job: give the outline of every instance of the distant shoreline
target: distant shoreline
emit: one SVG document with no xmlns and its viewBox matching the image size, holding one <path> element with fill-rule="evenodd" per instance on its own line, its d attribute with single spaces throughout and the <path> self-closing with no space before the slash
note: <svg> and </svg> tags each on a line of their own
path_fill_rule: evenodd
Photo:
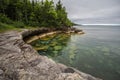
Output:
<svg viewBox="0 0 120 80">
<path fill-rule="evenodd" d="M 120 26 L 120 24 L 76 24 L 75 27 L 76 25 L 79 26 Z"/>
</svg>

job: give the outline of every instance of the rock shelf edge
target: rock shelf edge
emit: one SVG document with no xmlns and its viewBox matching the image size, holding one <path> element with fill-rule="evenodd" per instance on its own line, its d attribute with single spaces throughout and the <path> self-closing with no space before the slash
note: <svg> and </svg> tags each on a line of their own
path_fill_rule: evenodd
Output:
<svg viewBox="0 0 120 80">
<path fill-rule="evenodd" d="M 34 32 L 37 32 L 35 31 L 27 31 L 29 30 L 22 32 L 13 31 L 5 33 L 1 33 L 0 36 L 0 80 L 101 80 L 103 79 L 96 78 L 90 75 L 77 70 L 71 67 L 68 67 L 62 64 L 58 63 L 57 63 L 51 59 L 47 58 L 49 57 L 39 55 L 36 50 L 35 50 L 29 45 L 24 42 L 23 38 L 30 35 Z M 38 33 L 33 33 L 36 34 Z M 40 30 L 39 31 L 40 33 Z"/>
</svg>

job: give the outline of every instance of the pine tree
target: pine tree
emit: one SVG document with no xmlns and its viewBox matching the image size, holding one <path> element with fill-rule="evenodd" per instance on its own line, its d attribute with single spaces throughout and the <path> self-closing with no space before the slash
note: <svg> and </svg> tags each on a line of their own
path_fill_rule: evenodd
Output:
<svg viewBox="0 0 120 80">
<path fill-rule="evenodd" d="M 39 26 L 52 27 L 71 26 L 71 21 L 68 19 L 67 14 L 65 7 L 64 8 L 61 2 L 61 0 L 59 0 L 57 4 L 56 5 L 55 7 L 54 4 L 53 0 L 40 0 L 42 1 L 34 0 L 0 0 L 0 14 L 2 14 L 6 16 L 5 18 L 7 17 L 14 21 L 24 22 L 26 25 L 35 26 Z M 3 17 L 2 18 L 3 20 Z"/>
</svg>

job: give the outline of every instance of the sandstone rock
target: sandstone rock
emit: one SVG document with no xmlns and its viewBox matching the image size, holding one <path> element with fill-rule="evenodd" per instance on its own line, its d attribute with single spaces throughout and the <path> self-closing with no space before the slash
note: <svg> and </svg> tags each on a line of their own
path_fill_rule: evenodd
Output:
<svg viewBox="0 0 120 80">
<path fill-rule="evenodd" d="M 32 32 L 27 31 L 27 33 L 22 33 L 22 34 L 17 32 L 11 31 L 13 32 L 9 32 L 0 34 L 0 80 L 102 80 L 97 78 L 96 78 L 92 76 L 79 71 L 73 68 L 68 67 L 62 64 L 54 62 L 53 60 L 48 58 L 49 57 L 39 55 L 32 47 L 24 42 L 22 38 L 23 38 L 22 35 L 26 34 L 25 36 L 31 33 Z"/>
</svg>

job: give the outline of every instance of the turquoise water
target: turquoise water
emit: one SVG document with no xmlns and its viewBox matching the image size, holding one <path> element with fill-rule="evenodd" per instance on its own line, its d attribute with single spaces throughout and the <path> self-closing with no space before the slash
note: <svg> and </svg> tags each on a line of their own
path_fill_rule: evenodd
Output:
<svg viewBox="0 0 120 80">
<path fill-rule="evenodd" d="M 77 28 L 84 29 L 82 30 L 86 33 L 82 35 L 76 34 L 69 35 L 67 34 L 58 34 L 50 36 L 48 36 L 42 39 L 37 40 L 31 43 L 32 46 L 42 55 L 46 55 L 51 58 L 58 62 L 62 63 L 66 65 L 71 66 L 79 70 L 90 74 L 96 77 L 103 78 L 101 79 L 108 80 L 120 80 L 120 26 L 97 26 L 93 25 L 95 26 L 74 26 Z"/>
</svg>

